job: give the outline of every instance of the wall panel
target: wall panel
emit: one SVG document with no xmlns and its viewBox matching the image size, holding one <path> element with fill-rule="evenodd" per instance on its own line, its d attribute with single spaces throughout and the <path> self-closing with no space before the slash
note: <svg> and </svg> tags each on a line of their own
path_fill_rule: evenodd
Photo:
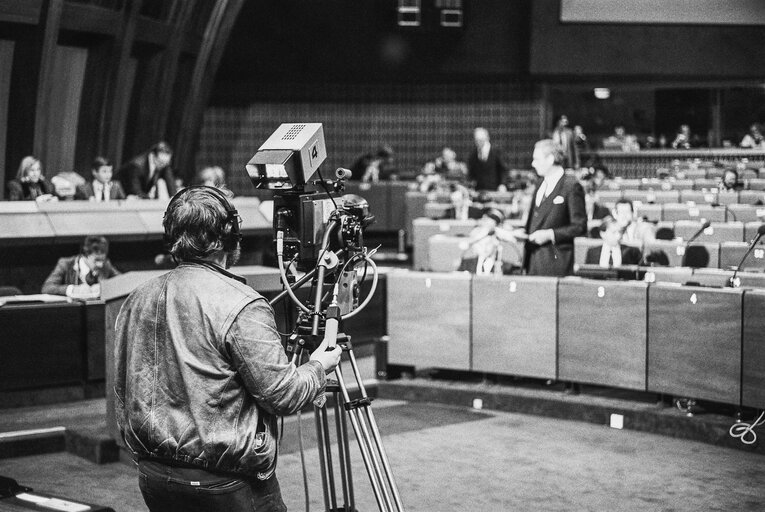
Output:
<svg viewBox="0 0 765 512">
<path fill-rule="evenodd" d="M 6 165 L 5 159 L 6 151 L 6 140 L 8 117 L 8 105 L 10 93 L 10 82 L 13 59 L 14 41 L 0 40 L 0 169 L 5 169 Z M 0 199 L 5 198 L 5 186 L 4 183 L 0 190 Z"/>
</svg>

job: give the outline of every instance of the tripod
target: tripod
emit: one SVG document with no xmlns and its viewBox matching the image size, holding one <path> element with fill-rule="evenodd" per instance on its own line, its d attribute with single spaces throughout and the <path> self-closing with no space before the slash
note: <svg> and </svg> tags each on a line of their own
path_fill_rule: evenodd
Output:
<svg viewBox="0 0 765 512">
<path fill-rule="evenodd" d="M 339 320 L 355 315 L 369 302 L 377 284 L 377 269 L 369 254 L 360 251 L 345 259 L 346 263 L 339 269 L 339 256 L 349 256 L 344 248 L 336 253 L 328 250 L 331 233 L 340 225 L 334 221 L 329 223 L 323 238 L 321 255 L 315 268 L 292 285 L 287 277 L 282 252 L 283 233 L 277 231 L 277 258 L 285 290 L 271 301 L 271 305 L 288 295 L 301 311 L 295 331 L 288 339 L 287 352 L 292 354 L 292 362 L 299 365 L 305 352 L 313 351 L 326 339 L 330 347 L 339 344 L 349 363 L 360 394 L 359 398 L 351 399 L 342 372 L 342 357 L 334 372 L 335 380 L 328 380 L 326 391 L 332 395 L 335 417 L 342 500 L 342 506 L 338 508 L 338 500 L 325 395 L 319 403 L 315 402 L 315 418 L 321 469 L 324 504 L 327 512 L 356 512 L 346 417 L 341 410 L 341 405 L 350 420 L 375 497 L 380 512 L 403 512 L 403 506 L 371 407 L 371 403 L 361 378 L 349 335 L 338 333 Z M 353 310 L 342 316 L 338 301 L 339 289 L 352 290 L 356 271 L 345 272 L 346 267 L 355 257 L 363 260 L 373 268 L 373 284 L 367 298 Z M 306 307 L 295 295 L 293 290 L 312 279 L 315 291 L 313 308 Z M 335 285 L 331 303 L 322 311 L 326 276 L 338 270 L 339 276 Z M 353 299 L 341 300 L 345 304 L 353 304 Z M 323 330 L 321 324 L 322 317 L 324 321 Z"/>
</svg>

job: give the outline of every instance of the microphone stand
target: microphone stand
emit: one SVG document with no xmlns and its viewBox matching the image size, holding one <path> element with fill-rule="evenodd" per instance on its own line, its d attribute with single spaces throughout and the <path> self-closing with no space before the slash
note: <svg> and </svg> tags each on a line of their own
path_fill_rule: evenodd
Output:
<svg viewBox="0 0 765 512">
<path fill-rule="evenodd" d="M 709 227 L 711 223 L 709 221 L 705 221 L 698 231 L 684 244 L 684 248 L 683 255 L 681 262 L 681 266 L 686 266 L 687 253 L 690 246 L 692 242 L 693 242 Z"/>
<path fill-rule="evenodd" d="M 734 271 L 734 273 L 729 281 L 729 286 L 736 288 L 740 287 L 740 280 L 737 280 L 737 275 L 743 263 L 752 251 L 757 243 L 762 237 L 765 233 L 765 223 L 759 227 L 756 236 L 750 241 L 749 246 L 746 252 Z"/>
</svg>

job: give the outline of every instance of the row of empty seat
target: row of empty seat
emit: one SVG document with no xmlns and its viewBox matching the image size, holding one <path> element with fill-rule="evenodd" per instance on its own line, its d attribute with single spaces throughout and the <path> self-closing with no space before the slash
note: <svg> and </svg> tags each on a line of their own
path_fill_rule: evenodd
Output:
<svg viewBox="0 0 765 512">
<path fill-rule="evenodd" d="M 716 190 L 642 190 L 634 188 L 614 190 L 600 190 L 596 193 L 596 197 L 599 202 L 610 203 L 623 199 L 627 199 L 635 202 L 660 204 L 683 203 L 712 204 L 745 204 L 752 205 L 765 202 L 765 192 L 758 190 L 724 191 L 720 192 Z"/>
</svg>

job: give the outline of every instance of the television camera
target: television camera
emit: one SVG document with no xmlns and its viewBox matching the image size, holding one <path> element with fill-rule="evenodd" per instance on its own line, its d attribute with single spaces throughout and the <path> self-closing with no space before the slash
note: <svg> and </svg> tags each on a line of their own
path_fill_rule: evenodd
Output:
<svg viewBox="0 0 765 512">
<path fill-rule="evenodd" d="M 341 414 L 340 405 L 347 412 L 380 510 L 404 510 L 371 408 L 371 400 L 366 393 L 352 349 L 350 336 L 339 331 L 343 321 L 357 314 L 369 303 L 377 287 L 378 271 L 369 251 L 364 245 L 363 229 L 374 221 L 366 200 L 353 194 L 342 195 L 345 180 L 352 174 L 347 169 L 337 169 L 331 180 L 323 177 L 319 168 L 327 156 L 322 123 L 287 123 L 281 125 L 261 146 L 245 167 L 256 189 L 265 189 L 274 191 L 273 222 L 274 240 L 279 270 L 284 291 L 271 300 L 272 305 L 288 297 L 297 308 L 298 317 L 287 341 L 287 350 L 295 364 L 300 364 L 304 357 L 326 340 L 329 347 L 339 344 L 349 360 L 360 397 L 352 400 L 345 383 L 340 363 L 334 373 L 336 380 L 328 381 L 327 391 L 333 394 L 343 502 L 342 508 L 338 508 L 326 407 L 323 399 L 316 403 L 316 422 L 325 506 L 327 511 L 355 510 L 345 415 Z M 311 285 L 310 303 L 304 303 L 294 292 L 309 281 Z M 361 300 L 361 284 L 371 274 L 372 282 L 370 290 Z"/>
</svg>

